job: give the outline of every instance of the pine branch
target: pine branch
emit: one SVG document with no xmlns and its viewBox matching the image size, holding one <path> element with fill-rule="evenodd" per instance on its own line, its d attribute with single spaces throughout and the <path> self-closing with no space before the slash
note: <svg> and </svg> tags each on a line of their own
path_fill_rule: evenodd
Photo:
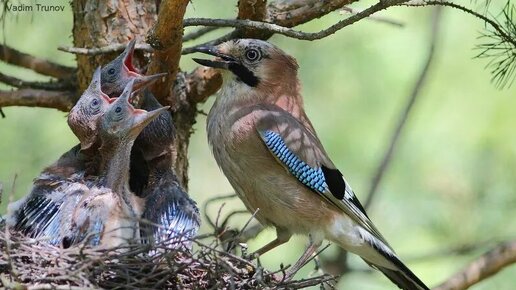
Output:
<svg viewBox="0 0 516 290">
<path fill-rule="evenodd" d="M 503 20 L 496 20 L 497 23 L 505 33 L 504 35 L 497 30 L 492 31 L 486 30 L 480 38 L 487 42 L 476 46 L 476 47 L 482 51 L 476 56 L 479 58 L 489 58 L 491 59 L 486 67 L 491 68 L 492 80 L 499 88 L 509 87 L 514 81 L 516 76 L 515 72 L 516 68 L 516 7 L 508 1 L 505 6 L 502 12 Z"/>
<path fill-rule="evenodd" d="M 75 75 L 75 68 L 65 66 L 40 58 L 24 53 L 12 48 L 5 45 L 0 45 L 0 60 L 10 64 L 30 69 L 40 74 L 49 76 L 57 78 L 70 78 L 71 75 Z"/>
<path fill-rule="evenodd" d="M 477 46 L 482 52 L 476 56 L 479 58 L 492 58 L 486 67 L 491 68 L 492 76 L 492 80 L 498 88 L 502 88 L 510 86 L 515 79 L 516 65 L 516 9 L 510 0 L 508 0 L 502 12 L 503 21 L 492 19 L 487 16 L 455 3 L 443 1 L 426 1 L 419 3 L 405 3 L 406 6 L 423 6 L 432 5 L 445 6 L 460 10 L 480 19 L 490 26 L 492 30 L 486 28 L 486 32 L 482 34 L 481 38 L 490 40 L 489 42 Z"/>
<path fill-rule="evenodd" d="M 28 88 L 48 90 L 53 90 L 51 91 L 58 90 L 58 91 L 65 90 L 74 90 L 75 86 L 72 82 L 66 81 L 52 82 L 36 82 L 26 81 L 4 74 L 0 72 L 0 83 L 3 83 L 13 87 L 22 88 Z"/>
<path fill-rule="evenodd" d="M 358 21 L 386 8 L 407 2 L 407 0 L 388 0 L 386 1 L 382 1 L 362 11 L 336 23 L 326 29 L 314 33 L 300 31 L 285 27 L 275 24 L 257 21 L 246 20 L 224 19 L 191 18 L 184 20 L 183 24 L 185 27 L 190 26 L 204 26 L 227 27 L 233 27 L 242 29 L 247 28 L 252 28 L 286 36 L 295 39 L 312 41 L 321 39 L 329 36 L 333 34 L 347 26 L 351 25 Z"/>
<path fill-rule="evenodd" d="M 72 107 L 77 97 L 73 92 L 65 91 L 52 91 L 32 89 L 17 89 L 19 90 L 7 91 L 0 91 L 0 107 L 17 106 L 37 107 L 54 108 L 67 113 Z"/>
</svg>

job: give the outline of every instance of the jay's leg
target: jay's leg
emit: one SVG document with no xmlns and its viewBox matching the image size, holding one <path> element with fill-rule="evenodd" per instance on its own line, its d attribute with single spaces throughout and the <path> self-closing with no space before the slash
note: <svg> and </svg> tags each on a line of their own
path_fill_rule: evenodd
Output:
<svg viewBox="0 0 516 290">
<path fill-rule="evenodd" d="M 281 280 L 286 281 L 287 281 L 291 279 L 306 263 L 312 256 L 315 253 L 322 243 L 322 241 L 316 242 L 312 242 L 314 241 L 310 240 L 310 243 L 303 254 L 294 265 L 290 268 L 288 270 L 285 274 L 284 278 Z"/>
<path fill-rule="evenodd" d="M 276 228 L 277 238 L 261 248 L 254 252 L 251 256 L 252 257 L 260 256 L 269 251 L 280 245 L 281 245 L 289 241 L 292 235 L 289 231 L 284 229 L 278 228 Z"/>
</svg>

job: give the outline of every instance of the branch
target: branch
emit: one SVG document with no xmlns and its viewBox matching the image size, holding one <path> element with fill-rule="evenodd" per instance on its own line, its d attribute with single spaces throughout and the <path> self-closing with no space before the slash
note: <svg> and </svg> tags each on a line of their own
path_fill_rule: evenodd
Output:
<svg viewBox="0 0 516 290">
<path fill-rule="evenodd" d="M 187 92 L 188 99 L 195 103 L 204 102 L 208 96 L 215 94 L 222 84 L 222 77 L 219 72 L 212 68 L 204 67 L 197 67 L 194 71 L 190 73 L 186 76 Z"/>
<path fill-rule="evenodd" d="M 57 78 L 70 78 L 71 75 L 75 75 L 76 69 L 51 62 L 47 60 L 30 55 L 19 51 L 9 47 L 5 45 L 0 45 L 0 60 L 10 64 L 26 68 L 33 70 L 38 73 L 45 75 L 50 76 Z"/>
<path fill-rule="evenodd" d="M 379 165 L 371 181 L 371 186 L 364 204 L 365 208 L 370 207 L 373 199 L 377 192 L 378 187 L 384 175 L 387 170 L 393 155 L 402 132 L 405 127 L 408 118 L 425 82 L 434 57 L 435 48 L 437 43 L 440 23 L 441 7 L 437 7 L 434 13 L 432 20 L 431 36 L 430 37 L 427 57 L 412 91 L 407 100 L 405 107 L 401 113 L 399 120 L 391 136 L 382 160 Z"/>
<path fill-rule="evenodd" d="M 237 19 L 245 20 L 262 21 L 264 20 L 267 14 L 267 0 L 238 0 L 238 14 Z M 262 39 L 270 37 L 270 33 L 265 32 L 258 30 L 245 28 L 238 31 L 239 37 L 248 38 L 258 38 Z"/>
<path fill-rule="evenodd" d="M 229 40 L 234 39 L 239 37 L 239 32 L 235 30 L 230 33 L 227 34 L 213 40 L 193 46 L 189 47 L 183 49 L 181 53 L 183 55 L 194 53 L 196 48 L 203 46 L 214 46 Z"/>
<path fill-rule="evenodd" d="M 350 3 L 354 2 L 354 0 L 335 0 L 331 1 L 309 0 L 293 0 L 289 1 L 277 1 L 270 3 L 267 7 L 265 22 L 272 23 L 285 27 L 291 27 L 308 22 L 316 18 L 318 18 L 330 13 Z M 194 48 L 199 46 L 216 45 L 229 40 L 241 37 L 242 30 L 237 29 L 216 39 L 201 44 L 194 47 L 189 47 L 182 50 L 182 54 L 188 54 L 193 53 Z M 248 12 L 239 10 L 239 16 L 243 17 L 254 14 Z M 272 34 L 268 32 L 257 38 L 267 40 Z M 210 95 L 205 95 L 203 96 L 196 96 L 197 99 L 206 99 Z M 254 10 L 255 15 L 263 15 L 258 10 Z M 213 88 L 216 92 L 220 86 L 220 85 Z M 218 78 L 217 74 L 212 76 L 213 77 Z M 211 81 L 206 80 L 207 83 Z M 243 6 L 242 9 L 246 10 Z"/>
<path fill-rule="evenodd" d="M 501 13 L 503 19 L 502 23 L 494 17 L 490 18 L 483 14 L 474 11 L 470 9 L 451 2 L 442 1 L 425 1 L 416 4 L 406 3 L 407 6 L 422 6 L 433 5 L 446 6 L 463 11 L 480 19 L 493 28 L 493 30 L 488 30 L 486 24 L 486 30 L 480 38 L 487 39 L 488 43 L 476 46 L 483 51 L 475 57 L 482 58 L 492 58 L 486 67 L 491 67 L 492 80 L 498 88 L 503 88 L 508 85 L 510 86 L 515 79 L 516 65 L 516 27 L 515 23 L 516 13 L 516 7 L 511 2 L 511 0 L 507 1 Z"/>
<path fill-rule="evenodd" d="M 31 89 L 18 89 L 20 90 L 8 91 L 0 91 L 0 107 L 16 106 L 39 107 L 53 108 L 61 111 L 68 112 L 72 107 L 77 97 L 73 92 L 65 91 L 51 91 Z"/>
<path fill-rule="evenodd" d="M 195 18 L 189 18 L 184 20 L 184 26 L 204 26 L 227 27 L 233 27 L 242 29 L 247 28 L 252 28 L 278 34 L 284 35 L 296 39 L 313 41 L 314 40 L 318 40 L 333 34 L 339 30 L 373 14 L 379 11 L 406 1 L 408 0 L 389 0 L 380 2 L 366 9 L 361 12 L 351 16 L 321 31 L 312 33 L 299 31 L 274 24 L 262 22 L 247 20 L 219 19 Z"/>
<path fill-rule="evenodd" d="M 357 1 L 358 0 L 335 0 L 331 1 L 309 0 L 296 0 L 292 1 L 277 1 L 273 2 L 268 5 L 268 16 L 265 22 L 274 23 L 286 27 L 292 27 L 309 22 L 310 21 L 319 18 L 347 5 Z"/>
<path fill-rule="evenodd" d="M 506 41 L 510 43 L 516 48 L 516 39 L 513 38 L 504 31 L 503 27 L 493 20 L 483 15 L 465 7 L 459 5 L 451 2 L 441 1 L 425 1 L 420 4 L 413 4 L 407 3 L 404 5 L 411 6 L 425 6 L 432 5 L 443 6 L 447 6 L 452 8 L 457 9 L 472 15 L 482 20 L 487 23 L 499 33 L 502 38 Z"/>
<path fill-rule="evenodd" d="M 262 20 L 266 18 L 267 12 L 267 0 L 238 0 L 238 14 L 237 19 Z"/>
<path fill-rule="evenodd" d="M 155 50 L 154 54 L 148 68 L 148 74 L 168 72 L 167 76 L 153 85 L 153 92 L 161 102 L 169 95 L 170 89 L 175 80 L 179 67 L 179 61 L 181 56 L 183 23 L 182 22 L 189 0 L 166 0 L 161 2 L 157 22 L 147 37 L 147 41 Z M 166 104 L 172 103 L 172 100 L 167 100 Z"/>
<path fill-rule="evenodd" d="M 325 289 L 322 285 L 327 284 L 330 282 L 335 282 L 337 279 L 333 276 L 324 274 L 320 276 L 312 278 L 304 279 L 295 281 L 291 281 L 277 285 L 276 289 L 300 289 L 307 288 L 312 286 L 321 285 L 320 289 Z"/>
<path fill-rule="evenodd" d="M 371 16 L 367 18 L 369 19 L 378 22 L 388 24 L 399 27 L 405 27 L 404 23 L 386 17 L 376 16 Z M 357 14 L 361 12 L 363 10 L 361 10 L 347 6 L 344 6 L 341 11 L 340 14 Z"/>
<path fill-rule="evenodd" d="M 21 88 L 28 88 L 48 90 L 74 90 L 74 84 L 70 82 L 63 81 L 57 82 L 34 82 L 26 81 L 10 76 L 4 74 L 0 72 L 0 82 L 14 87 Z"/>
<path fill-rule="evenodd" d="M 114 45 L 103 46 L 105 47 L 85 48 L 58 46 L 58 50 L 70 53 L 86 55 L 96 55 L 123 51 L 127 46 L 127 44 L 112 44 Z M 152 47 L 148 44 L 145 43 L 135 44 L 135 49 L 147 52 L 151 52 L 153 51 Z"/>
<path fill-rule="evenodd" d="M 457 273 L 437 287 L 433 290 L 458 290 L 467 289 L 471 286 L 495 274 L 504 268 L 512 264 L 516 263 L 516 240 L 512 240 L 501 244 L 495 248 L 487 252 L 471 263 L 461 271 Z"/>
<path fill-rule="evenodd" d="M 199 38 L 202 36 L 215 30 L 219 28 L 215 27 L 205 27 L 200 29 L 199 29 L 184 36 L 182 39 L 183 42 L 191 41 Z"/>
<path fill-rule="evenodd" d="M 114 44 L 101 47 L 87 48 L 81 47 L 77 47 L 59 46 L 58 50 L 65 52 L 76 54 L 87 55 L 95 55 L 104 54 L 123 51 L 126 48 L 126 44 Z M 182 39 L 183 42 L 194 40 L 208 33 L 218 29 L 218 27 L 205 27 L 186 35 Z M 135 46 L 135 50 L 138 50 L 146 52 L 152 52 L 155 50 L 149 44 L 145 43 L 137 43 Z"/>
</svg>

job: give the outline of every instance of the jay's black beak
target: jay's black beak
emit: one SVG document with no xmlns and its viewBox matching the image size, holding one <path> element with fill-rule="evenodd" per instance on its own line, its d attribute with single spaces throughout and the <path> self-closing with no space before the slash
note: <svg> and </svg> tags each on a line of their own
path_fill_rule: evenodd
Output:
<svg viewBox="0 0 516 290">
<path fill-rule="evenodd" d="M 203 47 L 198 47 L 193 50 L 195 52 L 200 52 L 218 57 L 212 60 L 193 58 L 194 61 L 202 65 L 210 67 L 224 69 L 228 69 L 231 64 L 237 63 L 237 60 L 231 56 L 220 52 L 217 47 L 209 46 L 201 46 Z"/>
</svg>

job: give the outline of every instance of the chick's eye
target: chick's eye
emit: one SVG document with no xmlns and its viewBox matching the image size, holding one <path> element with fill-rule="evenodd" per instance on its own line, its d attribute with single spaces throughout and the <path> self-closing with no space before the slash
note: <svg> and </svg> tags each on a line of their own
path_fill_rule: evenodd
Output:
<svg viewBox="0 0 516 290">
<path fill-rule="evenodd" d="M 91 101 L 91 106 L 94 107 L 100 106 L 99 105 L 100 103 L 99 99 L 95 98 Z"/>
<path fill-rule="evenodd" d="M 115 73 L 115 69 L 114 68 L 110 68 L 108 71 L 109 76 L 110 75 L 114 75 Z"/>
<path fill-rule="evenodd" d="M 121 113 L 122 109 L 121 107 L 118 107 L 115 109 L 115 113 Z"/>
<path fill-rule="evenodd" d="M 262 57 L 261 53 L 259 50 L 252 48 L 246 51 L 245 55 L 248 61 L 253 62 L 259 61 Z"/>
</svg>

